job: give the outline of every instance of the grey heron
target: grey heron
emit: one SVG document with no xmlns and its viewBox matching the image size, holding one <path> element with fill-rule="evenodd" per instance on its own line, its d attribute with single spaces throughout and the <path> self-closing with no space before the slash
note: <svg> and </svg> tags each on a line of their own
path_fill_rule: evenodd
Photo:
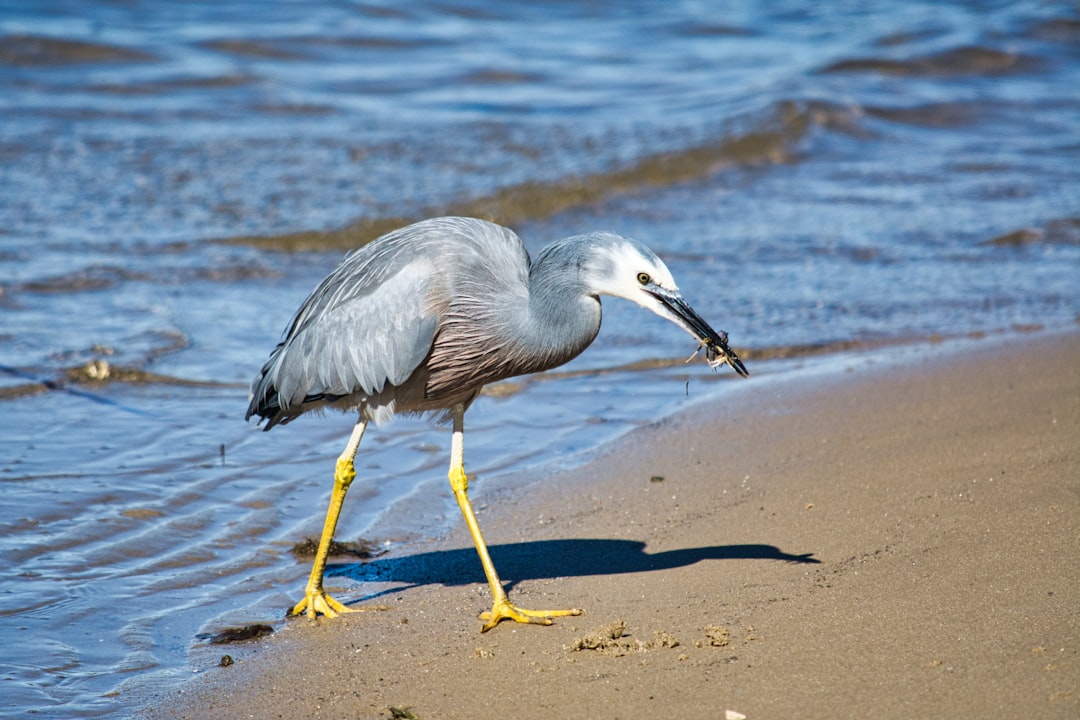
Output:
<svg viewBox="0 0 1080 720">
<path fill-rule="evenodd" d="M 684 300 L 667 266 L 640 242 L 603 231 L 574 236 L 551 243 L 532 261 L 519 237 L 507 228 L 478 219 L 447 217 L 422 221 L 387 234 L 352 252 L 321 282 L 295 313 L 281 342 L 274 349 L 252 384 L 247 419 L 258 415 L 267 430 L 290 421 L 313 409 L 334 408 L 359 414 L 347 446 L 337 460 L 329 508 L 304 598 L 292 608 L 291 615 L 333 616 L 353 610 L 327 594 L 323 587 L 325 564 L 345 495 L 356 475 L 354 459 L 368 422 L 382 424 L 398 413 L 443 412 L 453 421 L 449 481 L 473 540 L 493 596 L 492 611 L 482 614 L 484 632 L 506 619 L 527 623 L 551 624 L 553 617 L 581 614 L 579 609 L 540 611 L 517 608 L 509 600 L 487 550 L 467 492 L 468 482 L 463 463 L 463 415 L 485 384 L 553 368 L 574 358 L 595 339 L 601 324 L 600 294 L 625 298 L 681 326 L 704 347 L 709 365 L 727 364 L 744 377 L 749 373 L 728 346 L 726 333 L 714 331 Z"/>
</svg>

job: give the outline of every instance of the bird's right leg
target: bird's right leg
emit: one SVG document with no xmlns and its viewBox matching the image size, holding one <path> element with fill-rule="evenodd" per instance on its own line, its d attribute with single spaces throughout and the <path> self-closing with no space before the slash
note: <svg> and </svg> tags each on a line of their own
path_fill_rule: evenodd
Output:
<svg viewBox="0 0 1080 720">
<path fill-rule="evenodd" d="M 521 623 L 551 625 L 554 617 L 576 616 L 583 612 L 579 609 L 543 610 L 528 610 L 515 606 L 510 602 L 492 561 L 470 501 L 467 494 L 468 480 L 463 463 L 463 424 L 464 406 L 459 404 L 452 409 L 453 429 L 449 478 L 452 489 L 472 537 L 493 596 L 492 611 L 481 614 L 481 619 L 485 621 L 480 631 L 485 632 L 495 627 L 505 619 Z"/>
<path fill-rule="evenodd" d="M 347 446 L 337 460 L 334 478 L 334 484 L 323 530 L 307 586 L 304 599 L 295 605 L 290 612 L 290 616 L 305 614 L 310 618 L 315 618 L 319 612 L 329 617 L 334 617 L 341 613 L 365 609 L 347 607 L 326 593 L 323 588 L 323 580 L 327 558 L 345 496 L 348 489 L 355 477 L 354 459 L 361 439 L 366 428 L 366 420 L 360 419 L 354 428 Z"/>
</svg>

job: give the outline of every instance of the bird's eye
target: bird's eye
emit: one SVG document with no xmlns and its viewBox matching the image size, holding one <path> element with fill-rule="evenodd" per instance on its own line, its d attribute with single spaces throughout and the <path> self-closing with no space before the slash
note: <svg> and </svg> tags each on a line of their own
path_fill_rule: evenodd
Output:
<svg viewBox="0 0 1080 720">
<path fill-rule="evenodd" d="M 651 281 L 650 275 L 644 272 L 637 273 L 637 281 L 642 285 L 648 285 Z"/>
</svg>

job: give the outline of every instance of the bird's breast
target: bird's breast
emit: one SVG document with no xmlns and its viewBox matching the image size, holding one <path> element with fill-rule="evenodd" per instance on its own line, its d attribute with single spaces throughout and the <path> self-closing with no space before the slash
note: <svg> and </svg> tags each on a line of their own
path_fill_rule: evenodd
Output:
<svg viewBox="0 0 1080 720">
<path fill-rule="evenodd" d="M 427 363 L 428 377 L 426 396 L 431 399 L 479 388 L 486 384 L 558 367 L 580 354 L 596 338 L 600 325 L 600 303 L 593 297 L 556 313 L 546 312 L 538 316 L 534 311 L 520 313 L 515 316 L 505 312 L 496 319 L 488 318 L 478 323 L 475 315 L 463 315 L 460 322 L 451 321 L 444 323 L 437 334 Z"/>
</svg>

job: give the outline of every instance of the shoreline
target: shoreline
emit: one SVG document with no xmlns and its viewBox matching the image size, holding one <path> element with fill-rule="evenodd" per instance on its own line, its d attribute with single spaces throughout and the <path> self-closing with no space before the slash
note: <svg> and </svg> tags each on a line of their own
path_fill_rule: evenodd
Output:
<svg viewBox="0 0 1080 720">
<path fill-rule="evenodd" d="M 200 675 L 177 688 L 134 692 L 145 718 L 390 717 L 390 707 L 409 707 L 418 718 L 476 717 L 483 713 L 529 717 L 630 717 L 733 712 L 753 717 L 829 717 L 850 715 L 953 717 L 1022 712 L 1040 717 L 1074 717 L 1080 707 L 1080 624 L 1074 610 L 1080 583 L 1080 332 L 1021 335 L 1008 347 L 973 340 L 967 348 L 918 348 L 895 362 L 838 358 L 844 369 L 810 377 L 760 377 L 730 397 L 747 405 L 718 409 L 703 403 L 623 436 L 583 465 L 555 473 L 538 485 L 473 494 L 482 527 L 511 599 L 527 607 L 585 607 L 586 614 L 543 627 L 503 625 L 481 636 L 475 615 L 491 603 L 470 539 L 460 522 L 449 536 L 411 548 L 410 555 L 336 567 L 336 573 L 377 580 L 365 603 L 390 605 L 390 611 L 358 613 L 329 621 L 287 623 L 277 634 L 254 643 L 200 649 L 192 654 Z M 227 652 L 237 662 L 221 669 L 210 662 Z"/>
</svg>

